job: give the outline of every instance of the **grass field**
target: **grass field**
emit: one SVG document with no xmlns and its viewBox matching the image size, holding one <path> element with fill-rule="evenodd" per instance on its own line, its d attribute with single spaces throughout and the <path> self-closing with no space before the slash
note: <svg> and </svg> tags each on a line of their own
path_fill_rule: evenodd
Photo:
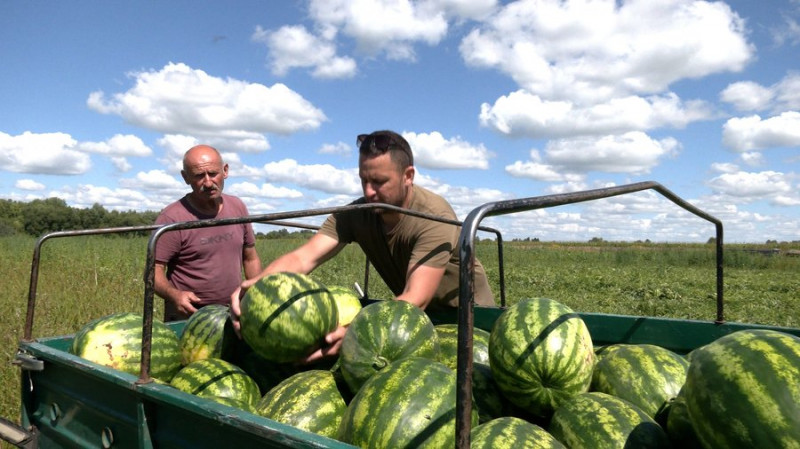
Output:
<svg viewBox="0 0 800 449">
<path fill-rule="evenodd" d="M 666 244 L 647 244 L 506 242 L 504 246 L 505 284 L 508 303 L 512 303 L 521 298 L 543 296 L 558 300 L 578 311 L 712 320 L 715 316 L 715 258 L 713 245 Z M 47 241 L 42 250 L 33 332 L 34 337 L 72 334 L 89 320 L 114 312 L 126 311 L 143 312 L 143 275 L 147 238 L 73 237 Z M 753 253 L 745 245 L 732 245 L 725 248 L 725 308 L 727 320 L 794 327 L 800 327 L 800 257 Z M 0 415 L 16 420 L 19 412 L 19 369 L 12 365 L 18 341 L 22 337 L 28 296 L 34 239 L 23 237 L 0 237 L 0 257 L 2 261 L 3 293 L 0 297 L 0 345 L 3 349 L 0 372 Z M 313 275 L 325 284 L 351 285 L 356 281 L 364 285 L 365 256 L 352 244 L 340 255 L 318 269 Z M 499 274 L 496 243 L 482 240 L 477 247 L 477 254 L 487 271 L 496 294 L 499 290 Z M 268 261 L 299 244 L 298 240 L 259 240 L 258 247 L 262 260 Z M 375 298 L 389 298 L 390 292 L 373 270 L 369 279 L 369 294 Z M 156 316 L 161 317 L 161 303 L 156 300 Z"/>
</svg>

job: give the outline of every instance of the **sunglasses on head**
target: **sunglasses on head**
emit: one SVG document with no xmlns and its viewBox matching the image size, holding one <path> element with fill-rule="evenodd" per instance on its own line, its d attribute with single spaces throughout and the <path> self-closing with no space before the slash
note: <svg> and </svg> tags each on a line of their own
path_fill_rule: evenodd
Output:
<svg viewBox="0 0 800 449">
<path fill-rule="evenodd" d="M 404 148 L 396 142 L 392 136 L 384 134 L 379 134 L 375 135 L 369 134 L 362 134 L 357 136 L 357 146 L 359 147 L 369 139 L 371 139 L 370 144 L 379 151 L 384 152 L 388 150 L 390 146 L 394 146 L 402 150 Z"/>
</svg>

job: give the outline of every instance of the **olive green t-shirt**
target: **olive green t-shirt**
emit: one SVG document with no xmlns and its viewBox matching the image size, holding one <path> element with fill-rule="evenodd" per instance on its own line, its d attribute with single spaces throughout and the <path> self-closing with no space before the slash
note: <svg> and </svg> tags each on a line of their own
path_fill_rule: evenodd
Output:
<svg viewBox="0 0 800 449">
<path fill-rule="evenodd" d="M 373 210 L 355 210 L 333 214 L 326 219 L 319 232 L 335 239 L 341 243 L 357 242 L 384 281 L 396 296 L 404 291 L 409 267 L 416 265 L 445 268 L 444 276 L 434 295 L 429 308 L 458 307 L 459 263 L 459 252 L 457 247 L 460 227 L 455 225 L 403 214 L 397 225 L 387 234 L 383 230 L 379 212 Z M 412 201 L 408 208 L 425 214 L 453 220 L 457 219 L 454 210 L 443 197 L 414 184 Z M 482 265 L 476 259 L 474 273 L 475 305 L 494 306 L 495 302 Z M 363 197 L 351 204 L 360 204 L 365 202 Z"/>
</svg>

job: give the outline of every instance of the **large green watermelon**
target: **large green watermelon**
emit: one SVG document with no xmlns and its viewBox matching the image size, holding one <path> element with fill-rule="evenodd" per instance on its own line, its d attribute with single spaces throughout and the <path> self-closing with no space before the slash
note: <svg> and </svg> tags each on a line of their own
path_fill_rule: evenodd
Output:
<svg viewBox="0 0 800 449">
<path fill-rule="evenodd" d="M 517 449 L 565 449 L 567 448 L 545 430 L 539 426 L 519 418 L 513 417 L 500 417 L 484 423 L 472 428 L 470 436 L 471 442 L 470 449 L 496 449 L 500 448 Z"/>
<path fill-rule="evenodd" d="M 566 446 L 573 449 L 628 448 L 647 449 L 652 448 L 667 449 L 671 447 L 669 439 L 663 429 L 643 411 L 636 406 L 622 399 L 600 392 L 588 392 L 576 395 L 568 399 L 557 408 L 551 419 L 548 430 L 553 436 Z"/>
<path fill-rule="evenodd" d="M 362 305 L 359 296 L 355 293 L 353 289 L 338 285 L 328 285 L 327 288 L 333 296 L 336 303 L 339 316 L 339 325 L 344 326 L 348 325 L 361 309 Z"/>
<path fill-rule="evenodd" d="M 496 385 L 489 364 L 489 349 L 488 344 L 490 333 L 480 328 L 473 328 L 473 368 L 472 385 L 473 397 L 477 406 L 481 423 L 507 415 L 509 408 L 508 403 Z M 435 326 L 440 347 L 438 360 L 453 370 L 457 370 L 457 348 L 458 324 L 440 324 Z"/>
<path fill-rule="evenodd" d="M 454 372 L 439 362 L 428 358 L 408 357 L 393 363 L 367 380 L 351 401 L 341 423 L 339 434 L 340 440 L 362 448 L 450 448 L 455 446 L 456 377 Z M 473 407 L 471 426 L 477 426 L 479 417 Z"/>
<path fill-rule="evenodd" d="M 604 355 L 599 358 L 594 369 L 591 390 L 610 394 L 626 400 L 636 405 L 653 418 L 665 407 L 669 400 L 677 396 L 685 381 L 688 362 L 685 358 L 663 347 L 647 344 L 619 344 L 612 350 L 606 350 Z"/>
<path fill-rule="evenodd" d="M 800 448 L 800 337 L 773 330 L 751 329 L 729 334 L 691 352 L 686 382 L 681 393 L 685 400 L 690 420 L 700 440 L 706 448 Z"/>
<path fill-rule="evenodd" d="M 666 416 L 662 425 L 674 447 L 684 449 L 700 449 L 702 446 L 692 425 L 682 393 L 679 393 L 679 395 L 672 399 L 665 408 L 666 412 Z"/>
<path fill-rule="evenodd" d="M 139 314 L 127 312 L 119 312 L 95 319 L 83 326 L 75 335 L 71 344 L 70 353 L 105 366 L 138 376 L 140 374 L 143 316 Z M 153 319 L 152 328 L 150 375 L 154 378 L 168 383 L 181 366 L 181 359 L 178 335 L 168 326 L 157 319 Z"/>
<path fill-rule="evenodd" d="M 548 418 L 561 403 L 575 395 L 587 391 L 591 383 L 594 360 L 593 346 L 588 329 L 578 314 L 559 302 L 544 298 L 521 300 L 504 311 L 494 323 L 489 342 L 490 367 L 496 383 L 508 400 L 523 410 L 537 417 Z"/>
<path fill-rule="evenodd" d="M 306 356 L 323 341 L 325 335 L 336 329 L 338 322 L 338 311 L 333 297 L 323 285 L 306 275 L 294 273 L 276 273 L 264 277 L 248 289 L 241 301 L 241 333 L 244 340 L 252 349 L 265 359 L 280 362 L 289 362 L 298 360 Z"/>
<path fill-rule="evenodd" d="M 182 365 L 186 365 L 194 361 L 209 358 L 229 359 L 234 347 L 236 337 L 230 319 L 229 306 L 213 304 L 201 308 L 187 319 L 180 338 L 181 358 Z"/>
<path fill-rule="evenodd" d="M 184 392 L 198 396 L 210 398 L 227 397 L 239 402 L 254 406 L 261 398 L 259 388 L 255 381 L 240 368 L 232 363 L 219 359 L 208 358 L 196 361 L 185 366 L 171 379 L 170 385 Z"/>
<path fill-rule="evenodd" d="M 419 308 L 407 302 L 398 300 L 389 300 L 373 303 L 363 308 L 351 322 L 343 339 L 339 358 L 342 375 L 352 392 L 356 393 L 363 383 L 373 375 L 387 367 L 393 361 L 412 356 L 423 357 L 436 360 L 439 350 L 437 334 L 433 324 L 428 316 Z"/>
<path fill-rule="evenodd" d="M 314 433 L 332 438 L 336 438 L 341 421 L 347 407 L 346 403 L 337 386 L 334 375 L 330 370 L 310 370 L 298 373 L 286 379 L 265 394 L 256 406 L 256 411 L 259 415 Z"/>
</svg>

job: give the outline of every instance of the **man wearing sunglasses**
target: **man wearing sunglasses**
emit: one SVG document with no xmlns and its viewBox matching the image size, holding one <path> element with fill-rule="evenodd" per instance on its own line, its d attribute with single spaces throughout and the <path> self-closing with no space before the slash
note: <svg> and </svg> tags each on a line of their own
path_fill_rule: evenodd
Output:
<svg viewBox="0 0 800 449">
<path fill-rule="evenodd" d="M 386 284 L 400 300 L 407 301 L 421 308 L 458 307 L 459 264 L 457 243 L 460 230 L 457 226 L 385 209 L 361 209 L 332 214 L 310 240 L 296 249 L 279 257 L 265 268 L 259 278 L 271 273 L 286 271 L 308 274 L 318 266 L 337 254 L 348 243 L 357 242 Z M 364 195 L 353 203 L 382 203 L 452 220 L 457 218 L 450 204 L 442 197 L 413 183 L 415 172 L 412 149 L 402 136 L 392 131 L 385 130 L 358 136 L 359 158 L 359 174 Z M 495 306 L 494 300 L 482 265 L 476 259 L 475 268 L 475 304 L 485 306 Z M 327 346 L 310 355 L 307 362 L 337 353 L 346 329 L 341 327 L 326 337 Z M 232 298 L 232 314 L 237 328 L 241 292 L 237 291 Z M 242 285 L 242 291 L 255 283 L 258 278 L 245 281 Z"/>
</svg>

